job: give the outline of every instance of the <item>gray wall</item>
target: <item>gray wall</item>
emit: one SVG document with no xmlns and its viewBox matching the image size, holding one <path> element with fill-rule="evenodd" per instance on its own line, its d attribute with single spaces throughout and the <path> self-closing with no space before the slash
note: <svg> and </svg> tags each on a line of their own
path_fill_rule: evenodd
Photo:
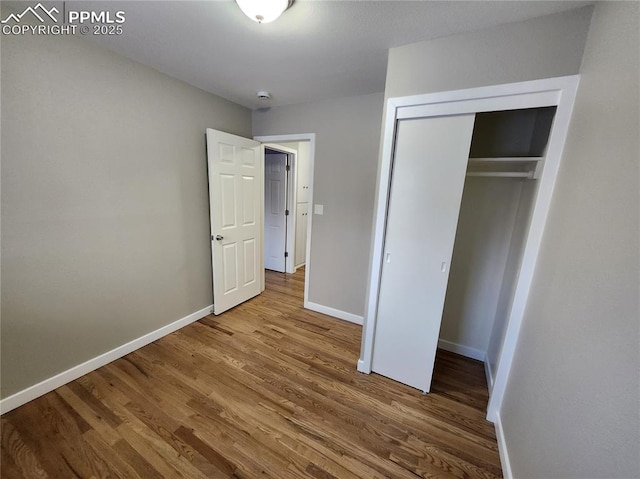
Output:
<svg viewBox="0 0 640 479">
<path fill-rule="evenodd" d="M 579 71 L 593 7 L 586 7 L 557 14 L 458 35 L 441 38 L 390 49 L 385 95 L 388 98 L 577 74 Z M 486 242 L 481 235 L 471 238 L 457 238 L 440 339 L 483 351 L 490 349 L 493 360 L 489 362 L 495 366 L 495 354 L 500 351 L 504 329 L 504 301 L 500 302 L 500 286 L 496 280 L 487 284 L 486 276 L 494 278 L 499 271 L 503 271 L 509 246 L 498 247 L 492 242 Z M 480 220 L 481 216 L 488 217 L 489 210 L 478 211 L 468 218 L 462 210 L 461 234 L 466 235 L 479 228 L 485 230 L 482 234 L 494 232 L 504 244 L 513 225 L 513 213 L 505 211 L 502 219 L 490 225 Z M 483 286 L 474 290 L 468 279 L 468 273 L 480 278 L 484 275 Z M 497 312 L 500 317 L 492 338 L 492 318 L 485 318 L 490 311 Z M 479 263 L 489 254 L 497 260 L 491 267 Z M 501 203 L 499 192 L 493 191 L 494 203 Z M 471 266 L 466 260 L 474 258 L 478 263 Z M 511 261 L 510 266 L 517 267 L 518 261 Z M 513 192 L 503 192 L 515 199 Z M 478 201 L 468 198 L 471 203 L 478 205 Z M 479 189 L 473 196 L 483 195 Z"/>
<path fill-rule="evenodd" d="M 302 133 L 316 133 L 316 144 L 313 185 L 314 204 L 324 204 L 324 216 L 313 215 L 310 264 L 309 301 L 357 315 L 363 315 L 367 281 L 375 183 L 383 97 L 380 93 L 314 103 L 274 108 L 267 111 L 254 111 L 253 116 L 253 135 L 268 135 Z"/>
<path fill-rule="evenodd" d="M 204 128 L 210 127 L 245 136 L 251 136 L 250 111 L 78 39 L 23 36 L 2 36 L 2 225 L 2 362 L 2 398 L 212 304 L 207 184 Z"/>
<path fill-rule="evenodd" d="M 495 378 L 508 324 L 508 317 L 512 306 L 526 240 L 536 193 L 538 185 L 536 181 L 525 181 L 521 186 L 517 212 L 514 220 L 508 252 L 498 299 L 495 316 L 487 351 L 486 366 L 490 374 L 491 382 Z M 490 390 L 493 388 L 493 384 L 489 384 Z"/>
<path fill-rule="evenodd" d="M 391 49 L 385 96 L 390 97 L 581 73 L 582 78 L 574 115 L 513 366 L 500 416 L 515 478 L 606 477 L 628 478 L 640 476 L 639 451 L 639 292 L 639 126 L 638 4 L 634 2 L 605 2 L 597 5 L 591 28 L 588 8 L 487 30 Z"/>
<path fill-rule="evenodd" d="M 515 478 L 615 478 L 640 477 L 640 416 L 639 256 L 640 152 L 639 87 L 640 3 L 603 2 L 596 7 L 581 69 L 581 82 L 535 276 L 501 413 Z"/>
<path fill-rule="evenodd" d="M 461 346 L 477 350 L 483 360 L 488 350 L 498 306 L 502 284 L 502 280 L 508 258 L 523 181 L 503 178 L 481 178 L 467 177 L 464 187 L 444 308 L 440 333 L 440 339 Z"/>
<path fill-rule="evenodd" d="M 388 98 L 577 74 L 579 72 L 593 8 L 586 7 L 557 14 L 472 32 L 408 45 L 390 49 L 385 97 Z M 500 301 L 500 286 L 494 281 L 491 285 L 485 282 L 486 290 L 471 291 L 466 274 L 494 276 L 500 270 L 505 271 L 503 254 L 508 253 L 509 247 L 495 249 L 495 244 L 484 242 L 480 236 L 466 241 L 457 240 L 451 273 L 448 301 L 444 311 L 441 338 L 454 343 L 482 350 L 491 349 L 490 363 L 494 366 L 496 353 L 500 351 L 504 329 L 504 299 Z M 508 242 L 507 233 L 513 227 L 513 216 L 505 210 L 503 218 L 485 231 L 491 230 Z M 455 258 L 476 258 L 479 262 L 485 255 L 493 255 L 503 266 L 498 266 L 493 270 L 481 265 L 465 265 Z M 487 217 L 489 211 L 475 212 L 477 226 L 472 223 L 463 210 L 462 235 L 487 225 L 478 219 L 480 215 Z M 484 327 L 482 316 L 490 310 L 498 313 L 498 324 L 491 338 L 492 326 Z M 507 274 L 512 274 L 519 261 L 508 262 Z M 499 193 L 494 191 L 496 197 L 491 201 L 500 203 Z M 486 248 L 481 254 L 476 250 Z M 482 312 L 477 306 L 482 303 Z M 479 190 L 474 195 L 483 194 Z"/>
<path fill-rule="evenodd" d="M 452 36 L 390 49 L 385 94 L 385 98 L 530 80 L 576 74 L 579 70 L 590 18 L 592 6 L 580 9 L 464 34 Z"/>
</svg>

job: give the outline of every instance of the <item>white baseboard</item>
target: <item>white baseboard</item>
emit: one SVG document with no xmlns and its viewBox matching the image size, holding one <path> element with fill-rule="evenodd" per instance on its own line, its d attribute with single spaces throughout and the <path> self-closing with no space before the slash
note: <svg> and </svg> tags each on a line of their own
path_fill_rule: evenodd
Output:
<svg viewBox="0 0 640 479">
<path fill-rule="evenodd" d="M 14 394 L 0 401 L 0 415 L 8 412 L 51 391 L 134 351 L 210 314 L 212 310 L 212 305 L 200 310 L 138 338 L 60 373 Z"/>
<path fill-rule="evenodd" d="M 357 369 L 358 371 L 363 373 L 370 374 L 371 372 L 371 368 L 367 368 L 365 365 L 365 363 L 363 360 L 359 359 L 357 365 Z"/>
<path fill-rule="evenodd" d="M 485 362 L 486 357 L 486 352 L 473 348 L 455 343 L 451 342 L 442 339 L 438 339 L 438 347 L 445 350 L 470 358 Z"/>
<path fill-rule="evenodd" d="M 495 427 L 498 446 L 503 475 L 504 479 L 513 479 L 513 476 L 510 464 L 505 436 L 501 421 L 500 415 L 498 413 L 496 416 Z"/>
<path fill-rule="evenodd" d="M 493 388 L 494 380 L 494 379 L 491 368 L 488 358 L 485 358 L 484 364 L 485 374 L 488 386 L 489 392 L 490 395 Z"/>
<path fill-rule="evenodd" d="M 336 309 L 315 303 L 311 302 L 306 302 L 304 305 L 305 308 L 331 316 L 340 319 L 353 323 L 361 325 L 363 324 L 363 317 Z"/>
</svg>

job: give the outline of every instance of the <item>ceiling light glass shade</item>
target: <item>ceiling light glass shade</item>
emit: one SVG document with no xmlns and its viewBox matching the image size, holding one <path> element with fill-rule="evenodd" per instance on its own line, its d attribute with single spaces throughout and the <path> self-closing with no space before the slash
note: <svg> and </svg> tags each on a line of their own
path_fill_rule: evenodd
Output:
<svg viewBox="0 0 640 479">
<path fill-rule="evenodd" d="M 289 5 L 289 0 L 236 0 L 236 2 L 245 15 L 254 21 L 261 23 L 268 23 L 276 19 L 286 10 Z"/>
</svg>

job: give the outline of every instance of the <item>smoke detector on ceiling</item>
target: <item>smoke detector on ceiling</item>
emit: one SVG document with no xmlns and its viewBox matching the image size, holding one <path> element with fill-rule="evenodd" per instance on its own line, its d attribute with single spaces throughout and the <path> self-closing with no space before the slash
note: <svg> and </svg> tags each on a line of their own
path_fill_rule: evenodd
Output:
<svg viewBox="0 0 640 479">
<path fill-rule="evenodd" d="M 258 91 L 257 93 L 257 97 L 261 100 L 267 100 L 271 99 L 271 94 L 267 91 Z"/>
</svg>

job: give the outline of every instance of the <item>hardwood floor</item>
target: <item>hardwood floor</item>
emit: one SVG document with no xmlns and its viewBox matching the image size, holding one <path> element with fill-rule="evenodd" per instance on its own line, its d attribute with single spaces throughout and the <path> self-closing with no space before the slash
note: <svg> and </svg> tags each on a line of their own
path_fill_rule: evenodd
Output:
<svg viewBox="0 0 640 479">
<path fill-rule="evenodd" d="M 367 375 L 356 372 L 362 327 L 302 309 L 303 271 L 292 275 L 268 272 L 266 293 L 218 317 L 209 316 L 2 416 L 1 453 L 1 478 L 79 478 L 104 477 L 137 478 L 341 478 L 487 478 L 502 477 L 493 425 L 483 420 L 488 398 L 482 363 L 439 350 L 432 390 L 428 395 L 375 374 Z"/>
</svg>

